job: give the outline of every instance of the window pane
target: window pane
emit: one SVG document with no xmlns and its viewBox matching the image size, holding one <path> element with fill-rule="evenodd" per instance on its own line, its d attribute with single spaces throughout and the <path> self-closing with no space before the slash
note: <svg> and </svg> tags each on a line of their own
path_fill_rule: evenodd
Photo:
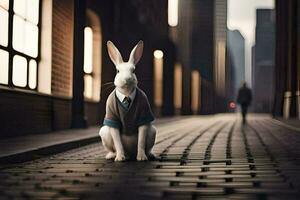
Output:
<svg viewBox="0 0 300 200">
<path fill-rule="evenodd" d="M 9 8 L 9 0 L 0 0 L 0 6 L 6 9 L 7 11 Z"/>
<path fill-rule="evenodd" d="M 93 84 L 93 79 L 91 75 L 85 75 L 84 78 L 84 96 L 87 98 L 92 98 L 92 96 L 93 90 L 92 92 Z"/>
<path fill-rule="evenodd" d="M 4 84 L 8 84 L 8 58 L 9 60 L 8 56 L 9 56 L 8 52 L 0 49 L 0 73 L 1 71 L 0 76 L 0 83 Z"/>
<path fill-rule="evenodd" d="M 14 12 L 19 15 L 25 18 L 26 16 L 26 1 L 28 0 L 14 0 Z"/>
<path fill-rule="evenodd" d="M 36 57 L 37 57 L 38 53 L 38 28 L 37 26 L 32 24 L 28 22 L 26 22 L 25 25 L 25 36 L 24 53 L 31 56 Z"/>
<path fill-rule="evenodd" d="M 27 82 L 27 62 L 25 58 L 21 56 L 16 55 L 13 59 L 13 72 L 12 76 L 13 84 L 17 86 L 24 87 L 26 86 Z"/>
<path fill-rule="evenodd" d="M 19 51 L 22 52 L 24 51 L 24 38 L 25 25 L 25 21 L 21 18 L 15 15 L 14 14 L 13 25 L 13 47 L 14 49 Z"/>
<path fill-rule="evenodd" d="M 36 25 L 38 24 L 39 18 L 39 0 L 27 0 L 27 6 L 26 4 L 27 10 L 26 15 L 26 19 L 31 22 L 35 24 Z"/>
<path fill-rule="evenodd" d="M 90 27 L 86 27 L 84 31 L 84 72 L 87 73 L 91 73 L 92 71 L 92 67 L 93 49 L 93 33 L 91 28 Z"/>
<path fill-rule="evenodd" d="M 36 88 L 37 78 L 37 64 L 35 60 L 30 60 L 29 65 L 29 86 L 31 89 L 35 89 Z"/>
<path fill-rule="evenodd" d="M 8 12 L 1 7 L 0 8 L 0 44 L 4 46 L 7 46 L 8 42 Z"/>
</svg>

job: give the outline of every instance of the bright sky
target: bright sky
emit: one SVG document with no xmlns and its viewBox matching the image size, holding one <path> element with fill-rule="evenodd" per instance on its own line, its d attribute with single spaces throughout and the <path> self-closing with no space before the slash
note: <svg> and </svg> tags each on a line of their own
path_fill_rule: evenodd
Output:
<svg viewBox="0 0 300 200">
<path fill-rule="evenodd" d="M 233 30 L 234 29 L 238 29 L 245 38 L 245 56 L 246 68 L 245 73 L 246 71 L 246 80 L 251 86 L 251 48 L 255 41 L 255 34 L 256 12 L 256 8 L 274 8 L 274 0 L 228 0 L 228 19 L 227 23 L 229 29 Z"/>
</svg>

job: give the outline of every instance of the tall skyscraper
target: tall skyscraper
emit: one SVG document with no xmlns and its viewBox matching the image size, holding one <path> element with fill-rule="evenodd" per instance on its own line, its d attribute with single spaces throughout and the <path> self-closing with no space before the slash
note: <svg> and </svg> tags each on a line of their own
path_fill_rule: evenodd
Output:
<svg viewBox="0 0 300 200">
<path fill-rule="evenodd" d="M 233 78 L 231 79 L 233 87 L 232 88 L 234 91 L 230 93 L 235 97 L 239 88 L 241 85 L 241 83 L 245 81 L 245 40 L 242 34 L 237 30 L 228 30 L 227 33 L 227 43 L 228 47 L 227 47 L 229 52 L 227 52 L 227 59 L 229 59 L 232 61 L 228 64 L 227 68 L 231 68 L 233 72 Z"/>
<path fill-rule="evenodd" d="M 254 54 L 253 56 L 252 71 L 253 93 L 254 98 L 253 107 L 255 112 L 272 112 L 274 93 L 274 75 L 275 35 L 275 13 L 273 9 L 256 9 L 256 22 L 255 41 L 255 45 L 252 50 Z"/>
</svg>

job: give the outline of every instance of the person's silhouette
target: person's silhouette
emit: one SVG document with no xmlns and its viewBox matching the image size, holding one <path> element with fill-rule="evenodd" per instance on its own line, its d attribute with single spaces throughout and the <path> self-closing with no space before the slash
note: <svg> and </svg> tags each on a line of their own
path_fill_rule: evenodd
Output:
<svg viewBox="0 0 300 200">
<path fill-rule="evenodd" d="M 244 82 L 242 87 L 240 88 L 238 92 L 237 103 L 240 104 L 242 111 L 242 116 L 244 125 L 246 122 L 246 117 L 249 105 L 251 104 L 252 98 L 252 93 L 250 89 L 247 86 L 246 82 Z"/>
</svg>

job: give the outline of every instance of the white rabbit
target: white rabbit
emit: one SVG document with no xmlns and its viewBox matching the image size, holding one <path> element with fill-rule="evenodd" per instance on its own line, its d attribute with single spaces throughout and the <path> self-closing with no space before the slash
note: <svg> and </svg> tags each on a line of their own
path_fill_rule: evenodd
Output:
<svg viewBox="0 0 300 200">
<path fill-rule="evenodd" d="M 135 158 L 139 161 L 148 160 L 149 157 L 152 157 L 151 150 L 155 142 L 156 133 L 156 129 L 151 123 L 154 119 L 147 97 L 143 91 L 137 87 L 137 79 L 134 72 L 135 66 L 141 58 L 143 50 L 143 41 L 139 41 L 138 43 L 131 52 L 130 57 L 128 62 L 124 62 L 120 53 L 111 41 L 107 41 L 107 46 L 109 55 L 116 67 L 117 71 L 114 81 L 115 89 L 109 96 L 106 103 L 106 113 L 102 128 L 100 129 L 99 134 L 102 140 L 103 145 L 108 152 L 105 159 L 113 159 L 116 161 L 123 161 L 127 158 Z"/>
</svg>

